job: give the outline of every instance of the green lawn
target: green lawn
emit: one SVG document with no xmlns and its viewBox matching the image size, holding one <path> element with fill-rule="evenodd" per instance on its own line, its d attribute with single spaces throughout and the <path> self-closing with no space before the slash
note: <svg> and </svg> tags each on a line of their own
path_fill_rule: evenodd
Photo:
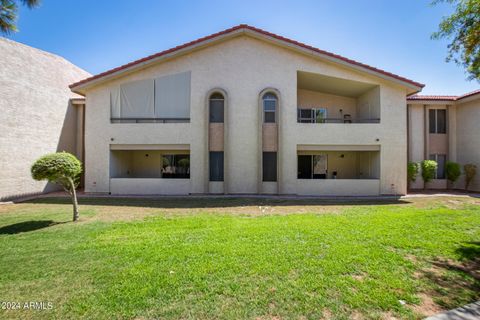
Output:
<svg viewBox="0 0 480 320">
<path fill-rule="evenodd" d="M 80 223 L 71 223 L 71 207 L 66 199 L 46 198 L 19 204 L 0 205 L 0 302 L 52 302 L 52 310 L 0 310 L 0 318 L 67 319 L 77 318 L 96 319 L 333 319 L 413 319 L 480 299 L 478 272 L 480 249 L 480 198 L 452 198 L 422 198 L 388 203 L 382 202 L 337 203 L 314 200 L 215 199 L 80 199 Z"/>
</svg>

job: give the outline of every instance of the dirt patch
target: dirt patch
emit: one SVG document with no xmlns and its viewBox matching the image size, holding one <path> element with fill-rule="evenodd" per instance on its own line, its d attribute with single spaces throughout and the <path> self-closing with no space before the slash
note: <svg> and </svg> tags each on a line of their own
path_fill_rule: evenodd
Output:
<svg viewBox="0 0 480 320">
<path fill-rule="evenodd" d="M 420 303 L 416 305 L 410 305 L 411 309 L 416 313 L 424 317 L 431 316 L 469 303 L 480 299 L 479 263 L 478 259 L 460 261 L 456 261 L 451 259 L 439 259 L 429 262 L 428 266 L 421 268 L 414 273 L 415 278 L 428 281 L 428 288 L 419 293 L 418 296 Z"/>
<path fill-rule="evenodd" d="M 480 281 L 480 258 L 474 258 L 473 260 L 460 262 L 450 259 L 443 259 L 432 262 L 432 264 L 440 268 L 450 269 L 451 270 L 455 270 L 463 272 L 472 277 L 478 281 Z"/>
<path fill-rule="evenodd" d="M 323 309 L 322 314 L 322 318 L 320 319 L 329 320 L 333 318 L 333 313 L 328 309 Z"/>
<path fill-rule="evenodd" d="M 420 293 L 421 294 L 417 295 L 421 302 L 417 305 L 412 305 L 411 307 L 413 311 L 417 314 L 423 316 L 421 317 L 426 317 L 434 315 L 442 312 L 445 311 L 442 307 L 435 303 L 431 296 L 435 294 L 436 293 L 432 294 Z"/>
<path fill-rule="evenodd" d="M 352 277 L 354 279 L 361 282 L 366 278 L 367 274 L 363 273 L 359 273 L 357 274 L 353 274 Z"/>
</svg>

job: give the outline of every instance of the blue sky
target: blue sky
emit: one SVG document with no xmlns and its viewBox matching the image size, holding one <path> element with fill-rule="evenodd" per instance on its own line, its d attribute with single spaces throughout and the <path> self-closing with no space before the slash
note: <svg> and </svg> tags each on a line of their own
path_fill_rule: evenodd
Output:
<svg viewBox="0 0 480 320">
<path fill-rule="evenodd" d="M 467 81 L 463 68 L 452 63 L 446 63 L 447 41 L 430 40 L 430 34 L 436 30 L 441 17 L 452 13 L 452 7 L 446 4 L 430 6 L 431 0 L 405 0 L 401 1 L 379 0 L 255 1 L 193 1 L 179 0 L 175 1 L 147 0 L 126 1 L 116 0 L 43 0 L 41 7 L 33 10 L 21 8 L 18 24 L 19 32 L 7 37 L 12 39 L 62 56 L 91 73 L 95 74 L 145 56 L 242 23 L 246 23 L 403 76 L 427 85 L 422 94 L 460 94 L 480 88 L 479 82 Z"/>
</svg>

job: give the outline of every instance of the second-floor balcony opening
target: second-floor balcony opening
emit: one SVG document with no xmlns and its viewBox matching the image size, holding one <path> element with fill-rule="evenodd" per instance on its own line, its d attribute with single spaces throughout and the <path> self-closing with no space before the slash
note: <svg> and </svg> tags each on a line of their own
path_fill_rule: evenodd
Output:
<svg viewBox="0 0 480 320">
<path fill-rule="evenodd" d="M 297 123 L 340 123 L 344 124 L 357 123 L 379 123 L 381 106 L 380 99 L 380 87 L 375 84 L 344 79 L 313 73 L 297 71 Z"/>
<path fill-rule="evenodd" d="M 145 79 L 132 81 L 124 83 L 112 88 L 110 93 L 111 123 L 167 123 L 190 122 L 190 100 L 191 90 L 190 86 L 191 76 L 190 71 L 176 74 L 167 75 L 153 79 Z"/>
</svg>

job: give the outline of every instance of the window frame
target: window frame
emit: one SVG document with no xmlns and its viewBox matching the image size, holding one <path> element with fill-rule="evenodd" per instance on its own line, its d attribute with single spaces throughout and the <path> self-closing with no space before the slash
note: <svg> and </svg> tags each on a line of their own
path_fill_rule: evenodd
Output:
<svg viewBox="0 0 480 320">
<path fill-rule="evenodd" d="M 185 154 L 181 153 L 177 154 L 166 153 L 161 155 L 162 162 L 161 167 L 161 178 L 164 179 L 190 179 L 190 167 L 191 169 L 190 162 L 190 154 Z M 177 157 L 187 157 L 188 159 L 188 167 L 187 172 L 183 175 L 175 172 L 173 173 L 168 173 L 170 176 L 165 177 L 164 175 L 167 174 L 163 171 L 166 167 L 163 162 L 165 157 L 166 159 L 167 158 L 171 157 L 172 161 L 171 162 L 175 165 L 169 165 L 174 168 L 181 167 L 178 163 L 181 159 L 179 160 L 178 161 Z"/>
<path fill-rule="evenodd" d="M 277 123 L 277 118 L 278 102 L 278 98 L 276 94 L 274 92 L 268 91 L 262 95 L 262 105 L 263 123 Z M 275 103 L 274 110 L 266 110 L 266 105 L 264 104 L 268 101 L 274 101 Z M 273 121 L 266 121 L 267 117 L 266 116 L 267 112 L 269 114 L 273 113 Z M 266 98 L 266 96 L 270 96 L 269 95 L 273 96 L 275 98 Z"/>
<path fill-rule="evenodd" d="M 297 154 L 297 179 L 306 180 L 328 179 L 328 154 L 322 153 L 324 154 Z M 302 174 L 303 177 L 300 177 L 300 157 L 304 157 L 302 158 L 308 157 L 310 163 L 308 171 L 309 172 L 309 176 L 307 179 L 306 175 L 308 174 Z M 315 168 L 315 158 L 319 158 L 317 157 L 323 157 L 325 158 L 324 163 L 325 161 L 325 172 L 323 173 L 316 173 Z"/>
<path fill-rule="evenodd" d="M 209 97 L 208 102 L 209 122 L 210 123 L 224 123 L 225 121 L 225 98 L 223 94 L 219 92 L 213 92 Z M 211 102 L 215 102 L 213 101 L 222 101 L 222 108 L 221 121 L 216 121 L 214 118 L 212 122 L 212 106 Z M 213 97 L 217 95 L 222 96 L 222 98 L 215 98 Z"/>
<path fill-rule="evenodd" d="M 429 110 L 429 133 L 432 134 L 446 134 L 447 132 L 447 109 L 432 108 L 430 109 Z M 445 113 L 444 114 L 444 123 L 442 128 L 441 129 L 443 130 L 440 130 L 439 125 L 439 118 L 438 116 L 439 112 Z M 432 119 L 432 115 L 433 113 L 433 117 Z M 433 127 L 432 129 L 432 125 L 433 123 Z"/>
<path fill-rule="evenodd" d="M 317 108 L 297 108 L 297 122 L 300 123 L 326 123 L 326 120 L 328 116 L 328 109 L 324 107 L 319 107 Z M 310 112 L 310 116 L 308 117 L 303 117 L 301 113 L 308 110 Z M 323 120 L 319 121 L 318 120 L 318 115 L 320 112 L 324 114 Z"/>
<path fill-rule="evenodd" d="M 277 182 L 278 178 L 278 155 L 276 151 L 272 152 L 268 151 L 263 151 L 262 154 L 262 182 Z M 267 162 L 266 163 L 267 158 L 269 160 L 274 160 L 273 164 L 274 168 L 271 170 L 265 170 Z M 273 177 L 267 176 L 266 177 L 266 173 L 270 173 L 270 171 L 274 175 Z M 273 159 L 269 157 L 265 155 L 272 156 L 273 156 Z"/>
<path fill-rule="evenodd" d="M 224 167 L 225 163 L 224 162 L 225 160 L 224 155 L 224 151 L 209 151 L 209 181 L 214 182 L 223 182 L 224 180 Z M 215 173 L 214 168 L 212 165 L 214 162 L 212 156 L 214 155 L 221 155 L 221 166 L 220 170 L 219 177 L 213 177 L 214 173 Z"/>
<path fill-rule="evenodd" d="M 434 179 L 442 180 L 446 179 L 446 171 L 445 173 L 447 159 L 447 155 L 445 154 L 430 154 L 429 156 L 429 160 L 433 160 L 436 161 L 437 165 L 437 168 L 435 172 L 435 176 Z M 438 162 L 439 156 L 443 156 L 444 158 L 442 170 L 443 170 L 443 175 L 439 175 L 439 171 L 441 167 L 439 165 L 439 160 Z"/>
</svg>

